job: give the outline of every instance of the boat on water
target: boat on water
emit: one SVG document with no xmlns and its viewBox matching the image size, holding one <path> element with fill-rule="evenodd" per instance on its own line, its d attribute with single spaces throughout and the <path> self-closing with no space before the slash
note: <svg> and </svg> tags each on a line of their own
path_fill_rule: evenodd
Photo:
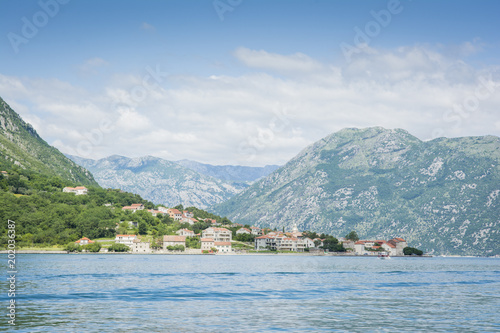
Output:
<svg viewBox="0 0 500 333">
<path fill-rule="evenodd" d="M 379 252 L 378 257 L 380 259 L 390 259 L 390 257 L 389 253 L 384 251 L 385 252 Z"/>
</svg>

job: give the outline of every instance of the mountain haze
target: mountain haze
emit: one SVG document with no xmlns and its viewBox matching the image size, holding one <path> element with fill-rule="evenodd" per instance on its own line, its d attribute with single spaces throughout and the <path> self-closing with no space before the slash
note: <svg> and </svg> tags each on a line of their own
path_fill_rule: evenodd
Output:
<svg viewBox="0 0 500 333">
<path fill-rule="evenodd" d="M 453 138 L 439 138 L 425 143 L 402 129 L 390 130 L 378 127 L 363 129 L 344 129 L 321 140 L 308 147 L 284 166 L 229 200 L 215 207 L 214 211 L 237 222 L 282 228 L 289 228 L 296 223 L 299 229 L 330 233 L 342 236 L 355 229 L 362 238 L 386 239 L 396 236 L 405 237 L 410 245 L 440 254 L 487 255 L 500 254 L 500 206 L 498 198 L 500 194 L 500 139 L 494 136 Z"/>
<path fill-rule="evenodd" d="M 182 160 L 175 162 L 204 175 L 227 181 L 240 182 L 252 182 L 268 175 L 280 167 L 277 165 L 267 165 L 263 167 L 238 166 L 232 165 L 224 165 L 218 166 L 187 160 Z"/>
<path fill-rule="evenodd" d="M 181 204 L 185 206 L 195 206 L 201 208 L 205 208 L 224 201 L 246 188 L 248 184 L 225 181 L 204 175 L 181 165 L 177 163 L 150 156 L 137 158 L 130 158 L 116 155 L 98 160 L 87 159 L 75 156 L 67 155 L 72 160 L 91 171 L 100 185 L 105 188 L 118 188 L 125 191 L 136 193 L 156 204 L 161 204 L 171 207 Z"/>
<path fill-rule="evenodd" d="M 40 137 L 32 126 L 24 121 L 4 100 L 0 98 L 0 158 L 3 164 L 7 163 L 47 175 L 58 176 L 77 185 L 97 185 L 91 173 L 82 167 L 76 164 L 65 156 L 58 150 L 48 144 Z"/>
</svg>

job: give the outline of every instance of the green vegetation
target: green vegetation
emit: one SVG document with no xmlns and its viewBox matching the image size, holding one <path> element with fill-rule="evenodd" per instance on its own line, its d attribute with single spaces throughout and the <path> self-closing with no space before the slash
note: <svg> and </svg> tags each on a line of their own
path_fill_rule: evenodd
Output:
<svg viewBox="0 0 500 333">
<path fill-rule="evenodd" d="M 122 206 L 142 201 L 147 206 L 154 206 L 136 195 L 128 193 L 123 193 L 118 190 L 106 190 L 96 187 L 89 187 L 89 194 L 77 196 L 72 193 L 62 193 L 62 187 L 75 186 L 56 177 L 49 177 L 27 170 L 14 168 L 7 171 L 9 176 L 0 178 L 0 219 L 5 220 L 9 219 L 16 222 L 16 233 L 20 246 L 34 246 L 64 244 L 74 242 L 82 237 L 94 238 L 105 237 L 114 238 L 116 224 L 124 220 L 132 220 L 131 213 L 121 211 Z M 163 222 L 139 212 L 132 217 L 154 228 Z M 7 227 L 3 223 L 0 227 L 0 246 L 7 244 Z M 22 191 L 28 195 L 18 197 L 13 195 L 12 191 Z M 103 206 L 107 202 L 114 204 L 110 207 Z M 18 183 L 13 189 L 13 179 Z"/>
<path fill-rule="evenodd" d="M 252 243 L 252 245 L 236 242 L 232 242 L 232 244 L 231 244 L 233 249 L 242 250 L 252 250 L 254 249 L 254 245 Z"/>
<path fill-rule="evenodd" d="M 9 107 L 5 101 L 0 98 L 0 118 L 2 118 L 2 126 L 0 126 L 0 166 L 1 170 L 7 170 L 17 165 L 24 169 L 32 170 L 39 174 L 58 178 L 81 185 L 90 186 L 98 186 L 90 173 L 70 160 L 55 148 L 47 144 L 37 133 L 31 125 L 23 121 L 17 113 Z"/>
<path fill-rule="evenodd" d="M 167 246 L 167 250 L 172 251 L 179 251 L 183 252 L 185 249 L 186 248 L 182 245 L 173 245 L 175 246 L 169 245 L 171 246 Z"/>
<path fill-rule="evenodd" d="M 94 242 L 94 243 L 86 245 L 83 246 L 83 248 L 89 252 L 95 252 L 93 253 L 99 252 L 101 248 L 101 244 L 97 242 Z"/>
<path fill-rule="evenodd" d="M 326 250 L 327 250 L 331 252 L 344 252 L 347 250 L 338 241 L 335 237 L 328 235 L 324 235 L 323 246 L 319 247 Z"/>
<path fill-rule="evenodd" d="M 404 255 L 416 255 L 420 256 L 423 255 L 423 251 L 420 250 L 412 247 L 405 247 L 403 250 Z"/>
<path fill-rule="evenodd" d="M 344 237 L 348 240 L 350 240 L 355 242 L 359 240 L 359 237 L 357 233 L 355 232 L 357 231 L 352 231 Z"/>
<path fill-rule="evenodd" d="M 186 247 L 189 248 L 195 249 L 199 249 L 201 248 L 201 244 L 200 239 L 199 237 L 186 237 Z"/>
<path fill-rule="evenodd" d="M 72 252 L 81 252 L 82 250 L 81 246 L 72 242 L 70 243 L 68 243 L 64 248 L 65 251 Z"/>
<path fill-rule="evenodd" d="M 112 245 L 108 248 L 108 251 L 115 252 L 126 252 L 130 250 L 131 249 L 127 246 L 123 244 L 117 243 L 116 243 Z"/>
<path fill-rule="evenodd" d="M 237 234 L 234 238 L 234 240 L 244 242 L 254 242 L 255 238 L 255 235 L 249 234 L 245 234 L 241 233 L 243 234 Z"/>
</svg>

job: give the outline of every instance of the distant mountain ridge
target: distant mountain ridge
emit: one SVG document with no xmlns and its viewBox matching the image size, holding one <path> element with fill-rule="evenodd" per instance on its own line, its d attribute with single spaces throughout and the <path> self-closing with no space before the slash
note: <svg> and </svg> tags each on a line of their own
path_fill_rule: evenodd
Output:
<svg viewBox="0 0 500 333">
<path fill-rule="evenodd" d="M 31 125 L 23 120 L 4 100 L 0 98 L 0 158 L 3 163 L 11 163 L 25 169 L 29 169 L 33 171 L 47 175 L 58 176 L 67 181 L 80 185 L 98 185 L 91 173 L 86 170 L 69 159 L 58 150 L 48 144 L 42 139 Z"/>
<path fill-rule="evenodd" d="M 87 159 L 75 156 L 67 155 L 72 160 L 91 171 L 100 185 L 105 188 L 117 188 L 140 195 L 144 198 L 158 204 L 162 204 L 171 207 L 181 204 L 185 206 L 195 206 L 201 208 L 205 208 L 224 201 L 241 191 L 249 185 L 244 182 L 230 181 L 209 176 L 186 167 L 178 163 L 151 156 L 136 158 L 131 158 L 115 155 L 97 160 Z M 209 171 L 210 165 L 203 165 Z M 223 173 L 215 167 L 218 172 Z M 242 177 L 240 173 L 237 177 Z"/>
<path fill-rule="evenodd" d="M 177 163 L 204 175 L 227 181 L 242 182 L 252 182 L 268 175 L 280 167 L 277 165 L 267 165 L 263 167 L 238 166 L 232 165 L 213 165 L 200 163 L 195 161 L 185 160 L 181 160 L 176 162 Z"/>
<path fill-rule="evenodd" d="M 364 129 L 345 129 L 324 138 L 306 148 L 284 166 L 254 184 L 238 195 L 212 209 L 218 214 L 228 216 L 232 221 L 279 228 L 289 228 L 295 223 L 303 230 L 312 230 L 342 236 L 355 229 L 361 237 L 383 239 L 398 236 L 405 238 L 413 245 L 439 254 L 489 255 L 500 254 L 500 138 L 493 136 L 440 139 L 424 142 L 401 129 L 389 130 L 377 127 Z"/>
</svg>

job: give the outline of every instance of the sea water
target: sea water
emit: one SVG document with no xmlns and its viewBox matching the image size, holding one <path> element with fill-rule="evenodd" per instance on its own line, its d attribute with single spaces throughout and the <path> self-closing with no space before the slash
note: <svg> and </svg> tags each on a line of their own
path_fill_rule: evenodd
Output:
<svg viewBox="0 0 500 333">
<path fill-rule="evenodd" d="M 2 291 L 0 297 L 3 307 L 0 328 L 4 331 L 35 332 L 281 332 L 411 332 L 500 331 L 500 259 L 476 258 L 393 258 L 385 260 L 369 257 L 300 256 L 284 255 L 182 255 L 18 254 L 16 282 L 16 327 L 8 325 L 8 281 L 4 277 L 0 284 Z M 7 255 L 1 255 L 0 268 L 7 277 Z"/>
</svg>

